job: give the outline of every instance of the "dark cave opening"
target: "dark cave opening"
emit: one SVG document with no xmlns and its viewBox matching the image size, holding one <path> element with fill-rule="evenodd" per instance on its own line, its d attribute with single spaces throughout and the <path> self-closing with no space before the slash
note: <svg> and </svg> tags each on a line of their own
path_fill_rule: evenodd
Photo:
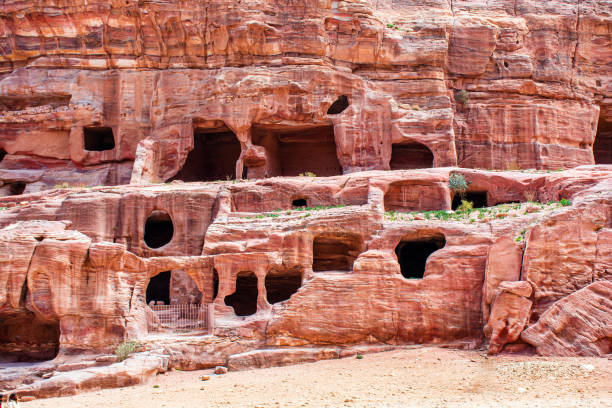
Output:
<svg viewBox="0 0 612 408">
<path fill-rule="evenodd" d="M 16 195 L 20 195 L 24 193 L 26 187 L 26 183 L 24 182 L 14 182 L 9 184 L 9 189 L 10 195 L 14 196 Z"/>
<path fill-rule="evenodd" d="M 298 291 L 302 284 L 302 273 L 298 270 L 290 270 L 278 271 L 272 270 L 266 275 L 265 282 L 267 297 L 267 301 L 272 304 L 278 303 L 289 299 L 292 295 Z"/>
<path fill-rule="evenodd" d="M 7 154 L 7 153 L 4 149 L 0 148 L 0 161 L 1 163 L 3 159 L 4 159 Z"/>
<path fill-rule="evenodd" d="M 302 198 L 298 199 L 296 199 L 292 201 L 292 205 L 294 208 L 305 207 L 307 206 L 307 200 Z"/>
<path fill-rule="evenodd" d="M 174 229 L 172 220 L 168 213 L 164 211 L 153 211 L 147 219 L 145 225 L 144 240 L 147 246 L 154 249 L 159 248 L 167 244 L 172 240 Z"/>
<path fill-rule="evenodd" d="M 433 238 L 420 240 L 403 240 L 396 246 L 395 250 L 401 270 L 402 275 L 408 279 L 420 279 L 424 278 L 426 262 L 429 256 L 434 252 L 444 247 L 446 243 L 444 236 L 440 235 Z"/>
<path fill-rule="evenodd" d="M 103 151 L 115 149 L 115 141 L 112 128 L 108 127 L 83 127 L 84 149 L 88 151 Z"/>
<path fill-rule="evenodd" d="M 148 285 L 146 289 L 146 303 L 148 304 L 152 301 L 158 302 L 161 301 L 165 305 L 170 305 L 170 291 L 171 271 L 165 271 L 167 272 L 162 272 L 155 276 L 151 278 Z"/>
<path fill-rule="evenodd" d="M 213 269 L 213 273 L 212 290 L 212 301 L 213 301 L 217 298 L 219 287 L 219 277 L 218 273 L 216 269 Z"/>
<path fill-rule="evenodd" d="M 59 321 L 43 321 L 38 318 L 32 312 L 26 312 L 13 315 L 0 316 L 0 362 L 22 362 L 45 361 L 54 359 L 57 355 L 59 351 L 60 337 L 60 328 Z"/>
<path fill-rule="evenodd" d="M 235 134 L 226 128 L 210 130 L 196 128 L 194 132 L 194 147 L 189 153 L 183 166 L 173 179 L 188 182 L 224 180 L 236 178 L 236 165 L 241 153 L 241 146 Z"/>
<path fill-rule="evenodd" d="M 612 122 L 607 122 L 600 116 L 596 135 L 593 146 L 593 152 L 595 164 L 612 164 Z"/>
<path fill-rule="evenodd" d="M 345 95 L 341 95 L 332 103 L 328 109 L 327 114 L 330 115 L 334 115 L 342 113 L 345 110 L 349 107 L 349 101 L 347 96 Z"/>
<path fill-rule="evenodd" d="M 465 192 L 463 199 L 460 194 L 456 194 L 453 198 L 452 205 L 452 210 L 456 210 L 461 204 L 462 199 L 473 203 L 473 208 L 484 208 L 488 206 L 487 194 L 486 190 L 481 192 Z"/>
<path fill-rule="evenodd" d="M 295 176 L 312 173 L 317 176 L 327 177 L 342 174 L 342 169 L 337 156 L 333 125 L 327 126 L 315 126 L 298 128 L 276 127 L 260 127 L 253 131 L 253 142 L 265 148 L 267 156 L 267 177 L 280 176 Z"/>
<path fill-rule="evenodd" d="M 420 143 L 412 142 L 414 143 L 394 144 L 392 146 L 392 153 L 390 163 L 391 170 L 413 169 L 426 168 L 433 168 L 434 156 L 430 149 L 426 146 Z"/>
<path fill-rule="evenodd" d="M 355 260 L 364 249 L 363 241 L 359 235 L 351 234 L 326 234 L 315 237 L 313 244 L 313 272 L 334 271 L 351 271 Z"/>
<path fill-rule="evenodd" d="M 236 279 L 236 289 L 234 293 L 225 297 L 225 304 L 234 308 L 234 311 L 237 316 L 248 316 L 257 313 L 257 306 L 258 288 L 257 286 L 258 280 L 256 276 L 253 272 L 238 272 Z"/>
</svg>

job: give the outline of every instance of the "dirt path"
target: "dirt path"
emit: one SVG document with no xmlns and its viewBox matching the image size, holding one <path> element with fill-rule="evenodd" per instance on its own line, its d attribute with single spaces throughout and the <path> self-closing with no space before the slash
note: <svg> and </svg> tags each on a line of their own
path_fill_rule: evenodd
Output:
<svg viewBox="0 0 612 408">
<path fill-rule="evenodd" d="M 22 404 L 27 408 L 45 407 L 54 408 L 89 407 L 172 408 L 235 407 L 441 407 L 527 407 L 531 408 L 574 407 L 612 407 L 612 361 L 604 358 L 548 358 L 513 356 L 488 358 L 480 352 L 429 348 L 415 349 L 365 355 L 362 360 L 354 357 L 293 366 L 230 373 L 217 376 L 211 375 L 211 370 L 192 372 L 175 371 L 159 376 L 150 384 L 120 389 L 103 390 L 70 397 L 40 400 Z M 209 381 L 200 381 L 201 375 L 210 375 Z"/>
</svg>

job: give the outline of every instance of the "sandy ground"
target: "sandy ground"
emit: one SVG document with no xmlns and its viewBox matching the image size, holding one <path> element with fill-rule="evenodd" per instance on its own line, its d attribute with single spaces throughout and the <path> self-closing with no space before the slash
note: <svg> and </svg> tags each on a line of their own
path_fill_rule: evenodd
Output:
<svg viewBox="0 0 612 408">
<path fill-rule="evenodd" d="M 211 370 L 186 372 L 176 371 L 157 376 L 152 383 L 128 388 L 104 390 L 68 397 L 40 400 L 21 404 L 25 408 L 46 407 L 61 408 L 82 407 L 186 408 L 197 407 L 415 407 L 564 407 L 612 407 L 612 360 L 604 358 L 548 358 L 520 356 L 506 356 L 487 358 L 482 352 L 453 350 L 428 347 L 365 355 L 361 360 L 354 357 L 292 366 L 229 373 L 224 375 L 213 375 Z M 199 378 L 208 374 L 211 378 L 205 382 Z"/>
</svg>

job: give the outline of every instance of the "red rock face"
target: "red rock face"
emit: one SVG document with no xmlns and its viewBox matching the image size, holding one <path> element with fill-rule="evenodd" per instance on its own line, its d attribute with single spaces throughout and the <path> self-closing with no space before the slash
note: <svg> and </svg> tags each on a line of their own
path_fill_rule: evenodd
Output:
<svg viewBox="0 0 612 408">
<path fill-rule="evenodd" d="M 233 335 L 254 342 L 250 347 L 370 343 L 397 344 L 415 343 L 478 344 L 488 340 L 490 353 L 500 352 L 506 344 L 522 340 L 545 354 L 579 354 L 584 350 L 605 352 L 607 334 L 595 345 L 564 347 L 571 341 L 538 340 L 551 335 L 546 330 L 555 330 L 556 336 L 575 336 L 551 328 L 551 315 L 575 294 L 597 281 L 610 281 L 610 169 L 594 167 L 558 173 L 532 173 L 463 171 L 472 188 L 486 191 L 492 203 L 532 193 L 546 201 L 569 197 L 574 203 L 566 207 L 529 204 L 523 212 L 490 213 L 490 209 L 476 210 L 462 221 L 415 211 L 430 208 L 432 202 L 448 208 L 452 197 L 446 181 L 452 170 L 376 172 L 326 178 L 295 178 L 201 184 L 174 183 L 160 186 L 59 190 L 53 195 L 29 196 L 30 200 L 0 212 L 4 253 L 0 277 L 3 281 L 0 314 L 6 326 L 3 348 L 15 356 L 27 345 L 14 340 L 21 335 L 13 329 L 19 320 L 34 316 L 29 331 L 49 334 L 32 340 L 33 358 L 85 349 L 101 351 L 126 338 L 147 338 L 147 302 L 162 299 L 148 293 L 153 277 L 168 270 L 166 302 L 174 303 L 214 303 L 217 336 Z M 606 333 L 607 328 L 586 324 L 579 330 Z M 399 201 L 400 189 L 415 197 Z M 46 324 L 46 331 L 38 330 L 36 324 Z"/>
<path fill-rule="evenodd" d="M 524 168 L 555 169 L 612 161 L 610 15 L 607 3 L 555 2 L 484 6 L 477 2 L 420 4 L 385 0 L 376 2 L 302 2 L 298 4 L 217 1 L 210 3 L 89 5 L 78 2 L 34 12 L 23 3 L 7 2 L 0 35 L 4 45 L 0 91 L 0 155 L 4 155 L 0 168 L 3 196 L 34 192 L 60 185 L 108 185 L 177 179 L 200 180 L 286 176 L 309 172 L 325 176 L 371 169 L 395 169 L 455 165 L 492 169 Z M 198 160 L 208 163 L 204 168 L 193 168 Z"/>
<path fill-rule="evenodd" d="M 610 351 L 610 305 L 605 301 L 612 263 L 612 132 L 612 18 L 606 1 L 493 2 L 401 1 L 224 1 L 138 4 L 129 0 L 120 4 L 64 3 L 36 9 L 25 3 L 5 1 L 0 26 L 0 247 L 0 358 L 45 359 L 83 351 L 104 352 L 125 339 L 149 340 L 150 301 L 212 304 L 216 317 L 212 343 L 166 345 L 175 365 L 190 368 L 231 363 L 234 368 L 285 361 L 275 347 L 296 346 L 293 359 L 303 361 L 340 355 L 336 348 L 308 351 L 316 345 L 393 345 L 421 343 L 475 346 L 485 342 L 492 354 L 520 342 L 542 354 L 601 355 Z M 479 208 L 464 216 L 450 211 L 466 196 Z M 468 182 L 466 192 L 449 188 L 449 174 L 460 173 Z M 570 204 L 508 204 L 565 200 Z"/>
</svg>

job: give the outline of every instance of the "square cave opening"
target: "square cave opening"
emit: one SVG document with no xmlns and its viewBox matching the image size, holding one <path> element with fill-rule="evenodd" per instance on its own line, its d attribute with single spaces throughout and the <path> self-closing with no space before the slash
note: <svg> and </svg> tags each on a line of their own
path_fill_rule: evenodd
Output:
<svg viewBox="0 0 612 408">
<path fill-rule="evenodd" d="M 390 165 L 391 170 L 415 169 L 428 168 L 432 168 L 434 161 L 434 155 L 428 147 L 418 142 L 411 142 L 409 143 L 393 144 Z"/>
<path fill-rule="evenodd" d="M 456 210 L 461 204 L 462 199 L 473 203 L 473 208 L 484 208 L 488 206 L 487 191 L 469 191 L 464 194 L 463 199 L 460 194 L 455 194 L 452 201 L 452 210 Z"/>
<path fill-rule="evenodd" d="M 402 239 L 396 247 L 395 252 L 399 262 L 402 276 L 408 279 L 421 279 L 424 277 L 427 259 L 436 251 L 442 248 L 446 245 L 446 241 L 444 235 L 440 234 L 436 234 L 429 238 L 409 239 Z"/>
<path fill-rule="evenodd" d="M 606 121 L 600 114 L 597 131 L 593 146 L 593 152 L 595 164 L 612 164 L 612 122 Z"/>
<path fill-rule="evenodd" d="M 224 303 L 228 306 L 233 307 L 234 313 L 238 316 L 247 316 L 255 314 L 257 312 L 258 284 L 258 277 L 252 272 L 248 271 L 238 272 L 236 279 L 236 289 L 234 293 L 225 297 Z"/>
<path fill-rule="evenodd" d="M 212 129 L 206 128 L 195 128 L 194 133 L 194 147 L 189 153 L 183 166 L 171 180 L 181 180 L 186 182 L 209 181 L 232 179 L 236 179 L 236 165 L 241 153 L 241 145 L 235 134 L 226 127 Z"/>
<path fill-rule="evenodd" d="M 342 174 L 342 168 L 338 160 L 333 126 L 315 126 L 293 127 L 261 126 L 253 129 L 253 143 L 264 147 L 267 155 L 267 177 L 282 176 L 298 176 L 299 174 L 311 172 L 319 176 L 332 176 Z"/>
<path fill-rule="evenodd" d="M 362 238 L 358 234 L 342 233 L 336 233 L 334 234 L 323 234 L 315 237 L 313 243 L 313 261 L 312 268 L 314 272 L 320 272 L 351 271 L 355 260 L 364 249 L 364 244 Z"/>
<path fill-rule="evenodd" d="M 24 362 L 52 360 L 56 357 L 59 351 L 60 339 L 60 330 L 59 321 L 42 321 L 30 312 L 9 315 L 0 315 L 0 362 Z"/>
<path fill-rule="evenodd" d="M 102 151 L 113 150 L 115 147 L 115 140 L 112 128 L 108 127 L 84 127 L 83 131 L 84 149 L 88 151 Z"/>
<path fill-rule="evenodd" d="M 302 271 L 298 269 L 289 269 L 287 270 L 272 270 L 267 273 L 265 280 L 265 285 L 268 303 L 273 304 L 288 300 L 302 285 Z"/>
</svg>

